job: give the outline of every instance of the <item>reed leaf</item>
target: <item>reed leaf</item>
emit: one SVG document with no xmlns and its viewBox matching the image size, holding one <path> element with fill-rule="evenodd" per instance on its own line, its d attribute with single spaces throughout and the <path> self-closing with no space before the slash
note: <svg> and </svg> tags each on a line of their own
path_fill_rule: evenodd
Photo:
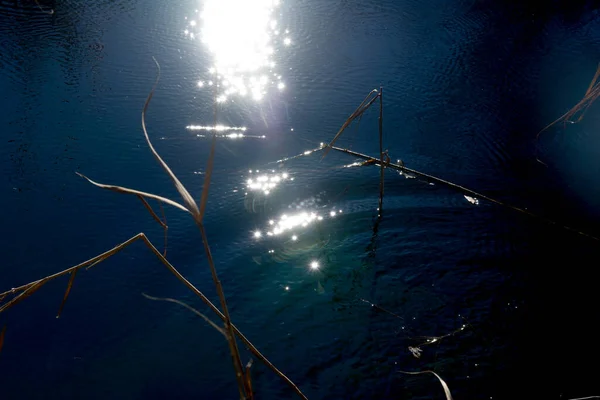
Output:
<svg viewBox="0 0 600 400">
<path fill-rule="evenodd" d="M 415 372 L 411 372 L 399 371 L 399 372 L 404 374 L 417 375 L 428 373 L 435 375 L 440 382 L 443 388 L 446 398 L 446 400 L 453 400 L 450 390 L 448 386 L 444 380 L 436 373 L 434 371 L 428 370 L 426 371 Z"/>
<path fill-rule="evenodd" d="M 65 293 L 56 317 L 57 319 L 60 318 L 63 309 L 71 290 L 75 277 L 77 273 L 78 269 L 74 269 L 71 273 L 71 274 Z"/>
<path fill-rule="evenodd" d="M 183 211 L 192 213 L 187 208 L 180 204 L 167 198 L 149 193 L 127 188 L 119 186 L 104 184 L 99 183 L 94 181 L 86 176 L 76 171 L 76 174 L 85 179 L 92 184 L 98 187 L 109 190 L 121 193 L 132 194 L 149 198 L 155 199 L 175 207 Z"/>
<path fill-rule="evenodd" d="M 149 300 L 170 302 L 181 305 L 189 310 L 203 319 L 211 326 L 224 336 L 226 339 L 227 336 L 225 331 L 206 316 L 194 308 L 183 302 L 175 299 L 169 298 L 163 298 L 155 297 L 142 293 L 143 296 Z"/>
<path fill-rule="evenodd" d="M 150 102 L 160 79 L 160 66 L 157 60 L 153 56 L 153 59 L 157 67 L 157 74 L 155 82 L 145 102 L 141 116 L 142 128 L 149 147 L 154 156 L 172 180 L 176 189 L 182 197 L 188 211 L 196 218 L 200 218 L 200 212 L 197 205 L 188 191 L 175 175 L 165 161 L 160 156 L 152 144 L 148 135 L 145 120 L 145 115 Z"/>
</svg>

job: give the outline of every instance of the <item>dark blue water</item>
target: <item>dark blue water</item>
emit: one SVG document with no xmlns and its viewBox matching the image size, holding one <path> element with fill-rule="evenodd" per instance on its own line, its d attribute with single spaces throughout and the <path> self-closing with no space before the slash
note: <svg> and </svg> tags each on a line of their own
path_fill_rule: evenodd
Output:
<svg viewBox="0 0 600 400">
<path fill-rule="evenodd" d="M 433 376 L 405 376 L 397 371 L 434 370 L 445 379 L 456 399 L 561 399 L 598 395 L 595 366 L 600 350 L 594 338 L 598 318 L 596 273 L 599 244 L 483 201 L 476 206 L 454 191 L 387 171 L 383 218 L 377 223 L 378 168 L 342 168 L 356 160 L 332 152 L 321 162 L 321 152 L 276 164 L 268 163 L 301 153 L 330 139 L 371 88 L 384 86 L 384 142 L 393 160 L 400 158 L 410 167 L 439 176 L 600 236 L 600 107 L 592 106 L 581 123 L 556 126 L 535 142 L 537 132 L 581 100 L 600 60 L 600 17 L 590 4 L 530 6 L 518 2 L 322 1 L 284 0 L 276 13 L 280 26 L 287 28 L 293 45 L 276 47 L 274 56 L 286 90 L 271 90 L 260 102 L 235 96 L 217 107 L 218 124 L 247 127 L 246 134 L 267 138 L 219 139 L 205 221 L 208 238 L 236 326 L 312 399 L 400 399 L 443 398 L 443 391 Z M 156 74 L 152 56 L 161 64 L 162 76 L 147 116 L 149 133 L 157 149 L 195 197 L 199 199 L 211 142 L 185 126 L 214 124 L 214 94 L 196 84 L 210 79 L 211 55 L 202 43 L 184 34 L 188 19 L 204 4 L 195 1 L 167 2 L 0 1 L 0 90 L 2 235 L 1 292 L 84 261 L 143 231 L 162 250 L 164 233 L 136 198 L 95 188 L 74 174 L 77 170 L 98 181 L 136 188 L 178 200 L 178 195 L 148 150 L 140 125 L 140 112 Z M 80 272 L 60 320 L 55 318 L 68 278 L 52 282 L 0 316 L 0 326 L 8 326 L 0 359 L 0 399 L 138 399 L 235 398 L 237 394 L 226 342 L 217 332 L 190 312 L 174 304 L 148 301 L 140 293 L 182 299 L 210 316 L 210 311 L 176 280 L 140 242 L 92 269 Z M 166 207 L 169 260 L 213 301 L 218 302 L 197 230 L 188 214 Z M 377 112 L 374 108 L 340 138 L 339 145 L 377 155 Z M 258 399 L 294 398 L 292 393 L 271 371 L 256 361 L 252 376 Z M 270 221 L 304 212 L 323 218 L 268 237 Z M 288 176 L 266 196 L 247 189 L 247 181 L 266 173 Z M 407 348 L 458 330 L 466 328 L 426 346 L 418 360 Z M 536 163 L 537 153 L 549 166 Z"/>
</svg>

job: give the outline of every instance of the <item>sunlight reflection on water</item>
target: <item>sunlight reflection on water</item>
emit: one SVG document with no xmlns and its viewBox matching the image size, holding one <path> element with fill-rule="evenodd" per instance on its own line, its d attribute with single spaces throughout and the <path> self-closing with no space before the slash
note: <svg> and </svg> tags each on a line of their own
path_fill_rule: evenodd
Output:
<svg viewBox="0 0 600 400">
<path fill-rule="evenodd" d="M 206 0 L 204 7 L 200 12 L 196 11 L 199 15 L 186 19 L 188 24 L 183 34 L 192 39 L 201 38 L 202 42 L 213 55 L 214 63 L 208 70 L 207 78 L 197 82 L 198 88 L 217 85 L 216 101 L 220 103 L 227 101 L 232 95 L 249 96 L 257 102 L 264 97 L 271 86 L 281 90 L 286 87 L 281 75 L 277 71 L 274 56 L 278 47 L 292 45 L 288 30 L 281 27 L 274 15 L 279 6 L 279 0 Z"/>
</svg>

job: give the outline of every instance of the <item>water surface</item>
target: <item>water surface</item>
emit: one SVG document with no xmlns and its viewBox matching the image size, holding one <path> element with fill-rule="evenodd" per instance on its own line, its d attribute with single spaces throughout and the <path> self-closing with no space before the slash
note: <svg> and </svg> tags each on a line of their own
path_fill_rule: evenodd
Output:
<svg viewBox="0 0 600 400">
<path fill-rule="evenodd" d="M 571 398 L 597 394 L 591 369 L 600 349 L 590 337 L 598 319 L 594 276 L 599 244 L 487 203 L 471 204 L 461 193 L 387 171 L 383 218 L 377 221 L 378 168 L 348 166 L 357 160 L 342 154 L 316 152 L 277 163 L 328 142 L 370 89 L 384 86 L 384 143 L 393 159 L 599 236 L 598 110 L 594 105 L 580 124 L 555 126 L 536 142 L 536 133 L 582 98 L 600 60 L 600 28 L 597 11 L 586 5 L 532 7 L 515 2 L 320 1 L 206 2 L 70 1 L 0 1 L 0 57 L 3 141 L 0 159 L 4 263 L 0 267 L 0 291 L 77 264 L 143 231 L 162 250 L 164 233 L 136 198 L 97 189 L 74 174 L 77 170 L 98 181 L 132 187 L 177 199 L 177 194 L 147 148 L 140 125 L 142 107 L 156 76 L 155 56 L 162 74 L 147 116 L 148 132 L 156 147 L 196 199 L 200 197 L 214 126 L 219 126 L 214 169 L 205 221 L 210 244 L 236 325 L 311 398 L 444 398 L 441 388 L 432 376 L 404 376 L 399 371 L 434 370 L 446 380 L 456 399 Z M 173 277 L 139 242 L 89 271 L 80 273 L 60 320 L 55 318 L 68 279 L 56 280 L 0 317 L 8 327 L 0 361 L 2 399 L 124 398 L 234 398 L 236 394 L 226 343 L 218 333 L 182 307 L 146 300 L 140 293 L 182 299 L 208 315 L 210 311 Z M 190 217 L 167 207 L 168 259 L 215 303 L 217 299 L 198 234 Z M 377 109 L 370 110 L 337 144 L 364 153 L 377 155 Z M 259 362 L 254 364 L 252 377 L 259 398 L 292 398 L 290 390 Z M 416 359 L 407 348 L 420 345 L 423 353 Z M 549 166 L 534 161 L 538 154 Z"/>
</svg>

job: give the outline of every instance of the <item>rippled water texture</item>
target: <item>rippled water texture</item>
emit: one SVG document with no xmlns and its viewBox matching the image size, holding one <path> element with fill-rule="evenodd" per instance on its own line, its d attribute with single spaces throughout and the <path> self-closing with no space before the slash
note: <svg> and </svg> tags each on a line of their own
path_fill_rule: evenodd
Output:
<svg viewBox="0 0 600 400">
<path fill-rule="evenodd" d="M 536 133 L 582 99 L 600 59 L 600 21 L 597 11 L 585 4 L 527 6 L 515 1 L 320 1 L 312 0 L 212 1 L 0 1 L 0 75 L 2 143 L 0 147 L 0 189 L 3 235 L 0 292 L 84 261 L 143 231 L 162 252 L 164 233 L 136 198 L 96 188 L 75 175 L 76 170 L 100 182 L 126 186 L 179 200 L 176 192 L 148 149 L 140 126 L 142 107 L 156 76 L 155 56 L 162 74 L 147 114 L 148 132 L 156 148 L 196 199 L 200 199 L 213 133 L 217 142 L 205 223 L 209 242 L 236 326 L 312 399 L 443 399 L 443 390 L 433 375 L 408 376 L 399 371 L 435 370 L 447 383 L 456 399 L 562 399 L 598 395 L 594 367 L 600 348 L 593 338 L 598 317 L 595 272 L 599 254 L 598 242 L 405 174 L 386 170 L 382 219 L 377 219 L 379 169 L 340 153 L 311 151 L 330 139 L 370 90 L 383 85 L 384 145 L 392 159 L 600 237 L 599 108 L 592 105 L 581 123 L 554 126 L 536 142 Z M 0 359 L 0 399 L 140 399 L 235 398 L 237 394 L 227 346 L 220 334 L 188 310 L 171 303 L 149 301 L 140 294 L 184 300 L 212 318 L 210 310 L 169 273 L 147 248 L 138 242 L 96 267 L 79 273 L 60 319 L 55 319 L 68 279 L 57 279 L 0 316 L 0 329 L 7 327 Z M 196 286 L 218 304 L 199 234 L 191 218 L 175 208 L 165 208 L 168 231 L 167 258 Z M 365 154 L 378 155 L 377 104 L 343 134 L 337 144 Z M 259 399 L 294 398 L 289 388 L 257 360 L 252 368 L 253 384 Z M 242 347 L 244 364 L 251 357 Z"/>
</svg>

